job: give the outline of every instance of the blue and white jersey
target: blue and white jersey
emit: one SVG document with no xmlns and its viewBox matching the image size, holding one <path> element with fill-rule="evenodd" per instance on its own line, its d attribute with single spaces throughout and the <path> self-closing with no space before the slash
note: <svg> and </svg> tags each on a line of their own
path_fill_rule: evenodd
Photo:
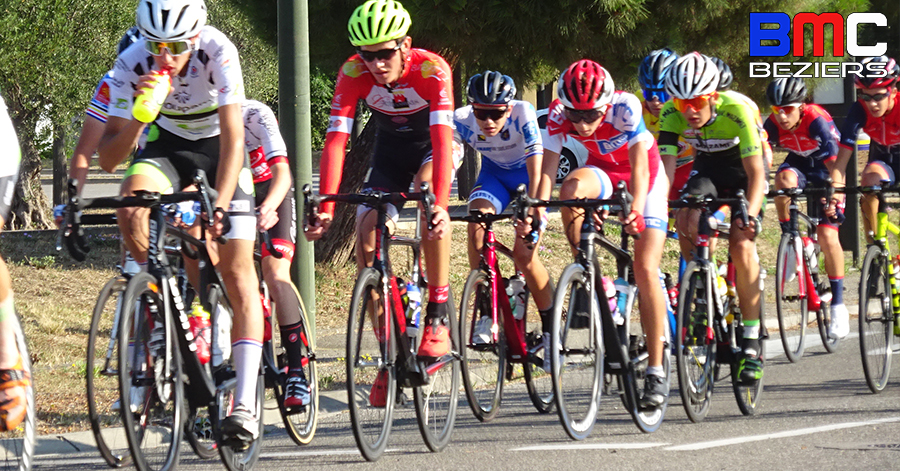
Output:
<svg viewBox="0 0 900 471">
<path fill-rule="evenodd" d="M 527 158 L 543 154 L 543 146 L 534 108 L 530 103 L 513 99 L 510 103 L 512 111 L 503 128 L 497 135 L 489 137 L 482 134 L 472 110 L 471 105 L 460 108 L 454 111 L 455 139 L 459 142 L 464 142 L 479 152 L 498 166 L 505 169 L 515 169 L 524 166 Z"/>
</svg>

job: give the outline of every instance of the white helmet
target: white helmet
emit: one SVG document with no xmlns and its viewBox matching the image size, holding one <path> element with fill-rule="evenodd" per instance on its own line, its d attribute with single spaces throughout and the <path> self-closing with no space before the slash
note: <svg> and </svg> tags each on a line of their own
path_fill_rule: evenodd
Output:
<svg viewBox="0 0 900 471">
<path fill-rule="evenodd" d="M 143 37 L 152 41 L 175 41 L 188 39 L 197 35 L 206 23 L 207 11 L 204 0 L 140 0 L 137 11 L 136 23 Z"/>
<path fill-rule="evenodd" d="M 698 96 L 716 92 L 719 81 L 719 71 L 714 61 L 709 57 L 695 51 L 679 58 L 671 67 L 667 75 L 665 83 L 666 91 L 675 98 L 684 99 L 690 99 Z"/>
</svg>

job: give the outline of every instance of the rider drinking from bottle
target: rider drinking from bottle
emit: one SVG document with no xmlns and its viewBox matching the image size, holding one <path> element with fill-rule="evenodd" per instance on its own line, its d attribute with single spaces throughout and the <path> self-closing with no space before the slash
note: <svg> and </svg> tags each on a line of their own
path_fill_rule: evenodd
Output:
<svg viewBox="0 0 900 471">
<path fill-rule="evenodd" d="M 571 172 L 562 183 L 559 198 L 563 200 L 578 198 L 606 198 L 611 196 L 617 183 L 624 180 L 634 198 L 631 213 L 623 216 L 621 221 L 628 233 L 641 236 L 635 242 L 634 278 L 638 287 L 642 325 L 646 334 L 649 357 L 645 389 L 640 403 L 645 407 L 657 407 L 664 403 L 668 395 L 666 376 L 668 372 L 663 370 L 666 307 L 664 294 L 659 276 L 659 267 L 666 235 L 668 183 L 654 138 L 647 130 L 641 117 L 641 106 L 638 98 L 628 92 L 616 91 L 608 71 L 594 61 L 584 59 L 571 64 L 558 80 L 558 99 L 551 103 L 547 124 L 548 138 L 545 148 L 541 185 L 539 191 L 540 198 L 549 199 L 557 171 L 559 155 L 565 138 L 576 139 L 588 149 L 589 157 L 586 165 Z M 561 216 L 570 243 L 574 248 L 579 244 L 583 214 L 582 210 L 562 208 Z M 583 291 L 576 300 L 579 314 L 584 315 L 590 307 Z"/>
</svg>

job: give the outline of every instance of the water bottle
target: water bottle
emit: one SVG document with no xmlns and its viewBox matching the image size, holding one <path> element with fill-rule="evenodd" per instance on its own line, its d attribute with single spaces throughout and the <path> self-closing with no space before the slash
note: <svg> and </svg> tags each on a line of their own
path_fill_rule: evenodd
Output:
<svg viewBox="0 0 900 471">
<path fill-rule="evenodd" d="M 213 366 L 218 366 L 230 358 L 232 342 L 231 341 L 232 319 L 228 311 L 224 309 L 222 305 L 218 304 L 216 309 L 215 320 L 217 331 L 216 343 L 212 345 L 212 360 Z M 271 337 L 271 319 L 267 327 Z"/>
<path fill-rule="evenodd" d="M 624 318 L 619 308 L 617 289 L 615 283 L 609 277 L 603 276 L 601 279 L 603 289 L 607 298 L 609 304 L 609 308 L 613 318 L 617 325 L 624 323 Z"/>
<path fill-rule="evenodd" d="M 629 298 L 633 296 L 631 287 L 623 278 L 617 278 L 614 282 L 614 286 L 617 293 L 616 297 L 617 301 L 617 309 L 620 315 L 623 316 L 627 313 Z M 623 321 L 624 317 L 622 317 Z"/>
<path fill-rule="evenodd" d="M 188 318 L 191 333 L 193 337 L 193 341 L 196 347 L 196 351 L 198 358 L 202 364 L 207 364 L 210 360 L 210 339 L 211 335 L 210 324 L 210 315 L 199 305 L 195 305 L 192 310 Z"/>
<path fill-rule="evenodd" d="M 134 101 L 132 112 L 135 119 L 144 123 L 150 123 L 155 120 L 163 104 L 171 89 L 171 79 L 167 70 L 159 72 L 155 71 L 150 72 L 154 79 L 151 87 L 140 90 Z"/>
<path fill-rule="evenodd" d="M 803 242 L 805 254 L 810 263 L 810 271 L 814 274 L 818 272 L 818 258 L 817 260 L 818 252 L 817 247 L 809 237 L 802 237 Z"/>
<path fill-rule="evenodd" d="M 517 320 L 521 320 L 524 316 L 526 309 L 526 301 L 525 282 L 519 275 L 514 275 L 508 280 L 507 293 L 510 298 L 510 304 L 514 318 Z"/>
<path fill-rule="evenodd" d="M 407 304 L 406 308 L 407 326 L 407 333 L 409 337 L 416 337 L 418 334 L 418 330 L 420 322 L 422 296 L 418 286 L 415 283 L 411 282 L 406 284 L 406 288 Z"/>
</svg>

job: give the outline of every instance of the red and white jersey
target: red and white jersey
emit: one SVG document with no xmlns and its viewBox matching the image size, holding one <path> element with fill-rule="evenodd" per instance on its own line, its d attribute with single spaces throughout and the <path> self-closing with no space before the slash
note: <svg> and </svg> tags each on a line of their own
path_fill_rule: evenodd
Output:
<svg viewBox="0 0 900 471">
<path fill-rule="evenodd" d="M 264 104 L 254 100 L 247 100 L 242 105 L 242 110 L 245 133 L 245 147 L 250 157 L 250 165 L 253 173 L 254 183 L 264 182 L 272 178 L 270 166 L 280 162 L 287 162 L 287 152 L 285 143 L 280 133 L 275 115 L 269 107 Z"/>
<path fill-rule="evenodd" d="M 558 99 L 551 103 L 547 123 L 548 138 L 544 145 L 545 149 L 559 154 L 566 138 L 575 139 L 582 143 L 589 153 L 586 164 L 598 167 L 609 175 L 614 185 L 621 180 L 629 182 L 631 175 L 631 166 L 629 158 L 629 149 L 641 141 L 649 143 L 648 157 L 650 186 L 652 189 L 661 161 L 656 142 L 653 136 L 647 129 L 642 118 L 642 107 L 637 97 L 630 93 L 617 91 L 613 96 L 608 109 L 596 131 L 591 136 L 585 137 L 580 136 L 572 124 L 564 115 L 564 106 Z"/>
<path fill-rule="evenodd" d="M 454 106 L 452 88 L 452 74 L 446 61 L 437 54 L 421 49 L 411 49 L 406 58 L 405 69 L 400 79 L 389 86 L 378 84 L 360 57 L 355 54 L 344 63 L 340 70 L 331 107 L 330 125 L 327 131 L 321 166 L 321 190 L 323 194 L 335 193 L 340 183 L 344 156 L 344 149 L 352 129 L 358 100 L 364 100 L 371 112 L 379 133 L 385 133 L 413 141 L 431 141 L 435 166 L 433 186 L 438 205 L 446 208 L 449 201 L 449 192 L 452 176 L 453 116 Z M 330 212 L 334 205 L 323 205 L 323 212 Z"/>
</svg>

